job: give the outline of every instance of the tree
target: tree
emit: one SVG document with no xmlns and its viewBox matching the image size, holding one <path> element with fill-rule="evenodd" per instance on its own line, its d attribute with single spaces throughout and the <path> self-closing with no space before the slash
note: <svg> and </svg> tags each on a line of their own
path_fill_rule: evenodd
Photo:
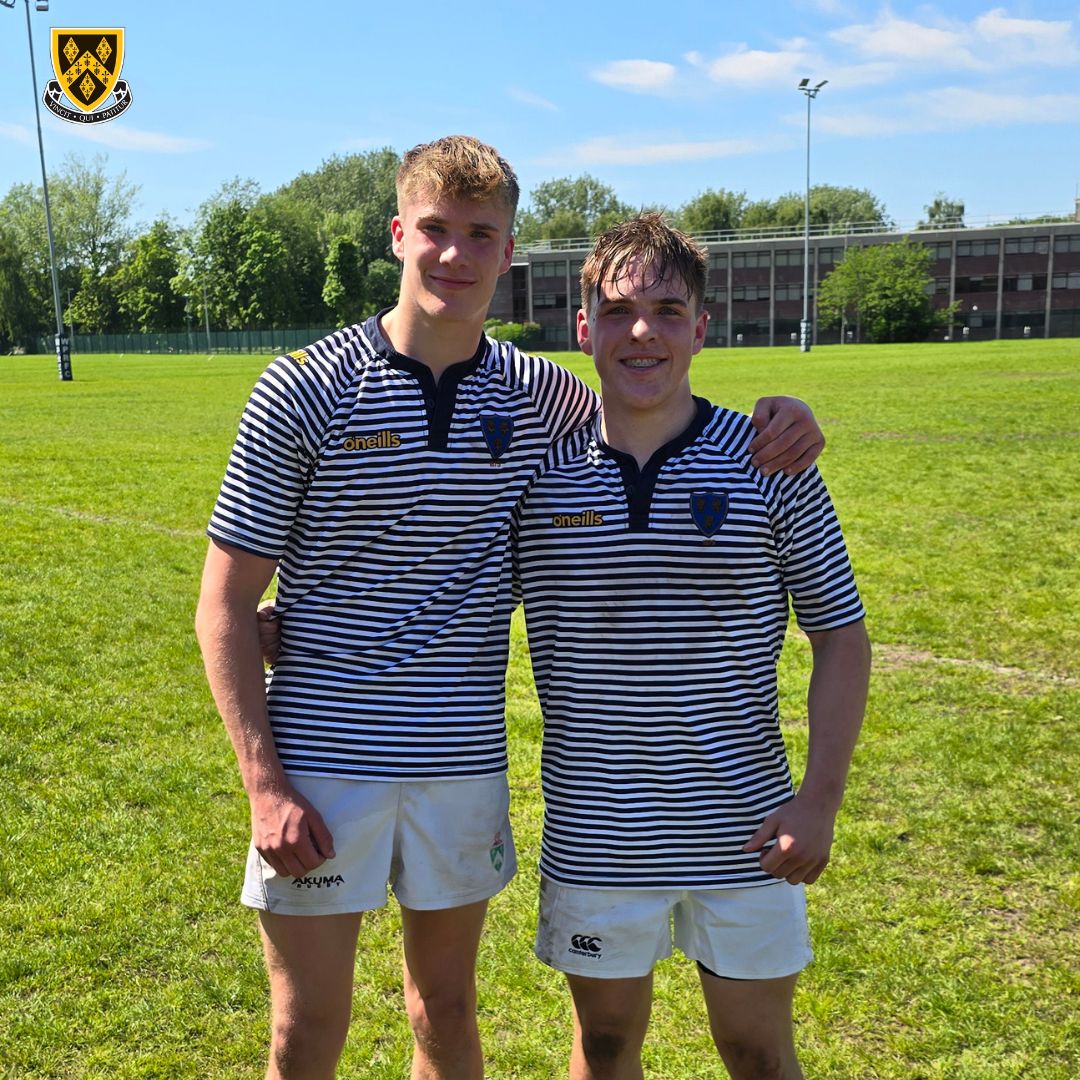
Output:
<svg viewBox="0 0 1080 1080">
<path fill-rule="evenodd" d="M 823 326 L 854 325 L 857 339 L 878 342 L 920 341 L 925 339 L 933 328 L 950 320 L 956 305 L 944 310 L 933 309 L 928 291 L 931 257 L 929 251 L 921 244 L 906 240 L 902 242 L 850 247 L 842 260 L 820 285 L 817 300 L 819 315 Z"/>
<path fill-rule="evenodd" d="M 31 348 L 34 337 L 46 327 L 42 319 L 42 312 L 32 293 L 17 241 L 11 231 L 0 226 L 0 352 L 7 353 L 14 347 Z"/>
<path fill-rule="evenodd" d="M 735 192 L 722 189 L 707 189 L 681 207 L 676 217 L 680 228 L 687 233 L 700 234 L 715 232 L 730 232 L 740 228 L 747 204 L 746 192 Z"/>
<path fill-rule="evenodd" d="M 365 275 L 358 258 L 359 245 L 348 236 L 340 236 L 331 241 L 325 264 L 325 280 L 322 291 L 322 298 L 337 324 L 344 325 L 354 322 L 359 316 L 363 306 Z"/>
<path fill-rule="evenodd" d="M 887 229 L 890 223 L 885 208 L 869 190 L 828 185 L 813 185 L 810 190 L 810 225 L 831 232 L 844 232 L 852 224 L 869 225 Z M 742 220 L 743 228 L 785 227 L 792 229 L 803 227 L 805 223 L 805 195 L 796 193 L 787 193 L 774 200 L 758 200 L 747 205 Z"/>
<path fill-rule="evenodd" d="M 949 228 L 964 228 L 965 203 L 961 200 L 950 198 L 940 191 L 929 205 L 924 206 L 927 216 L 925 220 L 919 222 L 916 229 L 921 230 Z"/>
<path fill-rule="evenodd" d="M 632 208 L 618 199 L 614 189 L 588 174 L 577 177 L 568 177 L 542 182 L 530 193 L 530 206 L 519 214 L 517 225 L 517 236 L 524 241 L 594 235 L 615 222 L 624 219 L 634 212 Z"/>
<path fill-rule="evenodd" d="M 401 273 L 399 263 L 377 258 L 368 267 L 365 282 L 365 306 L 362 314 L 367 317 L 395 303 L 399 294 Z"/>
<path fill-rule="evenodd" d="M 155 221 L 149 230 L 133 241 L 121 265 L 112 278 L 119 312 L 127 320 L 125 328 L 133 328 L 143 333 L 176 329 L 183 324 L 184 297 L 174 289 L 173 282 L 180 270 L 180 240 L 178 232 L 165 218 Z"/>
</svg>

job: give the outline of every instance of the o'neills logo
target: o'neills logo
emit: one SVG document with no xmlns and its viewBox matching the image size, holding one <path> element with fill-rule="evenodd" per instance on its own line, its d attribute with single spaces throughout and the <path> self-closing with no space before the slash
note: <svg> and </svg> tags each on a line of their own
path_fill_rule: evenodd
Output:
<svg viewBox="0 0 1080 1080">
<path fill-rule="evenodd" d="M 349 437 L 342 442 L 342 449 L 349 451 L 394 448 L 400 447 L 401 439 L 399 435 L 388 430 L 383 430 L 373 435 Z"/>
<path fill-rule="evenodd" d="M 48 81 L 42 101 L 55 116 L 72 123 L 99 123 L 113 119 L 128 109 L 133 98 L 127 82 L 119 78 L 124 56 L 124 28 L 51 28 L 51 60 L 56 79 Z M 113 104 L 106 104 L 111 95 Z"/>
<path fill-rule="evenodd" d="M 604 525 L 604 518 L 602 514 L 594 510 L 588 510 L 577 514 L 556 514 L 552 516 L 552 526 L 559 528 L 595 526 Z"/>
</svg>

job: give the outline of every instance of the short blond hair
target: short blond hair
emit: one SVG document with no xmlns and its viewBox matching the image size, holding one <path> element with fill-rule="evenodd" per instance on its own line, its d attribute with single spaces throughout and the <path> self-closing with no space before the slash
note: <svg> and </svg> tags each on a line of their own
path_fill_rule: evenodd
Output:
<svg viewBox="0 0 1080 1080">
<path fill-rule="evenodd" d="M 400 212 L 402 203 L 419 195 L 473 201 L 494 200 L 504 205 L 514 219 L 520 194 L 518 180 L 509 163 L 492 147 L 470 136 L 445 136 L 433 142 L 418 145 L 405 153 L 396 176 L 396 185 Z"/>
<path fill-rule="evenodd" d="M 707 273 L 707 256 L 705 250 L 688 235 L 669 225 L 659 212 L 645 212 L 611 227 L 598 237 L 582 267 L 581 276 L 581 305 L 587 316 L 591 315 L 601 284 L 606 281 L 620 282 L 632 269 L 634 263 L 641 263 L 653 277 L 652 281 L 661 281 L 670 276 L 683 282 L 694 310 L 699 313 L 703 307 Z"/>
</svg>

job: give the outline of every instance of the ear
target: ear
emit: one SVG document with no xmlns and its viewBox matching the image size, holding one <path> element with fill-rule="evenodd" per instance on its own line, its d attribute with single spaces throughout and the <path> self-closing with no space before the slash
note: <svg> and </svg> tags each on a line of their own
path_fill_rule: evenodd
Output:
<svg viewBox="0 0 1080 1080">
<path fill-rule="evenodd" d="M 394 254 L 400 261 L 404 262 L 404 240 L 405 230 L 403 221 L 399 215 L 395 215 L 391 222 L 390 228 L 392 236 L 392 249 Z"/>
<path fill-rule="evenodd" d="M 589 333 L 589 326 L 588 319 L 584 310 L 580 308 L 577 315 L 577 334 L 578 342 L 582 352 L 586 355 L 591 356 L 593 355 L 592 345 Z"/>
<path fill-rule="evenodd" d="M 694 339 L 691 356 L 697 354 L 702 348 L 704 344 L 709 316 L 708 312 L 703 308 L 697 319 L 694 331 Z"/>
<path fill-rule="evenodd" d="M 500 267 L 499 274 L 504 274 L 509 270 L 515 245 L 515 238 L 513 234 L 509 234 L 504 251 L 503 261 Z"/>
</svg>

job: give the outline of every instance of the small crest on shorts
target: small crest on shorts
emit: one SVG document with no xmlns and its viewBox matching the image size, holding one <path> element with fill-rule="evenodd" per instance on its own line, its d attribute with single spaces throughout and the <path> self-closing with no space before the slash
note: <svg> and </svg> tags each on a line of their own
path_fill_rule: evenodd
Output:
<svg viewBox="0 0 1080 1080">
<path fill-rule="evenodd" d="M 500 830 L 494 837 L 489 852 L 490 859 L 494 869 L 498 872 L 502 869 L 505 859 L 505 844 Z"/>
<path fill-rule="evenodd" d="M 725 521 L 728 512 L 729 498 L 727 492 L 705 491 L 694 491 L 690 497 L 690 509 L 693 520 L 698 529 L 705 537 L 710 538 L 718 531 Z"/>
<path fill-rule="evenodd" d="M 510 446 L 514 429 L 513 417 L 494 414 L 485 414 L 480 417 L 481 430 L 494 463 L 498 461 Z"/>
</svg>

